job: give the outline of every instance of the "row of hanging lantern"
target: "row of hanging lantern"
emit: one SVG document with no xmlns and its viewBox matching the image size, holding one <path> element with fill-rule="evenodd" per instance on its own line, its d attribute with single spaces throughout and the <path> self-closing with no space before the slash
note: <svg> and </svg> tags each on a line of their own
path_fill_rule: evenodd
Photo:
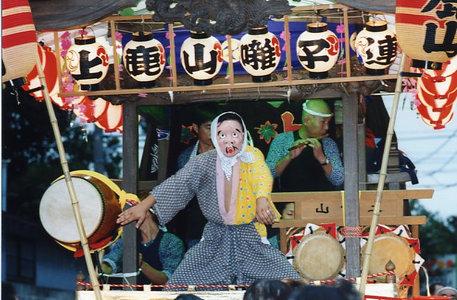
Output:
<svg viewBox="0 0 457 300">
<path fill-rule="evenodd" d="M 62 110 L 71 110 L 74 114 L 85 122 L 92 123 L 107 132 L 121 132 L 123 124 L 122 109 L 122 105 L 114 105 L 107 101 L 101 98 L 93 100 L 91 98 L 82 96 L 67 98 L 61 98 L 58 93 L 60 92 L 60 84 L 58 78 L 58 67 L 56 54 L 48 47 L 36 43 L 37 51 L 44 74 L 51 101 Z M 37 65 L 26 75 L 26 84 L 22 85 L 23 90 L 27 92 L 40 102 L 44 100 L 44 95 L 41 87 L 41 83 L 38 74 Z M 64 77 L 62 79 L 64 85 L 68 78 Z"/>
<path fill-rule="evenodd" d="M 296 51 L 299 62 L 310 74 L 310 78 L 319 79 L 328 77 L 328 72 L 337 62 L 340 51 L 339 41 L 336 35 L 327 28 L 327 24 L 322 22 L 315 22 L 307 24 L 307 30 L 298 37 L 296 44 Z M 269 32 L 265 25 L 257 28 L 253 28 L 241 38 L 239 49 L 239 60 L 245 71 L 251 75 L 254 82 L 262 82 L 269 81 L 281 58 L 281 48 L 279 40 L 273 33 Z M 133 34 L 132 39 L 125 45 L 122 56 L 125 69 L 132 78 L 139 82 L 142 87 L 152 87 L 155 81 L 162 73 L 166 65 L 165 49 L 161 42 L 153 38 L 152 33 L 141 32 Z M 203 32 L 191 32 L 190 36 L 183 43 L 180 50 L 181 63 L 186 73 L 193 78 L 195 85 L 209 85 L 222 67 L 224 54 L 222 45 L 218 39 Z M 66 55 L 66 65 L 71 74 L 84 90 L 96 89 L 97 85 L 106 76 L 108 69 L 108 57 L 106 49 L 94 40 L 94 36 L 80 36 L 75 38 L 75 43 L 68 51 Z M 365 28 L 357 36 L 355 43 L 355 48 L 367 69 L 367 73 L 375 75 L 383 73 L 395 60 L 397 49 L 396 37 L 393 31 L 387 28 L 387 23 L 383 21 L 375 21 L 367 23 Z"/>
</svg>

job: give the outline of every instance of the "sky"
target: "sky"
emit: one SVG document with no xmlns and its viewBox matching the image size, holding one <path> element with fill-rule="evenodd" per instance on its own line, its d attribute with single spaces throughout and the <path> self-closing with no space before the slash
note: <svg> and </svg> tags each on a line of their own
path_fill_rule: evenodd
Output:
<svg viewBox="0 0 457 300">
<path fill-rule="evenodd" d="M 434 194 L 432 199 L 422 200 L 420 202 L 426 209 L 437 213 L 444 219 L 450 216 L 457 216 L 457 118 L 455 117 L 448 123 L 444 129 L 439 130 L 435 130 L 424 123 L 417 114 L 416 110 L 412 110 L 409 97 L 405 97 L 403 93 L 400 100 L 395 128 L 395 131 L 398 138 L 398 146 L 412 161 L 416 166 L 419 184 L 415 185 L 408 184 L 407 188 L 430 188 L 434 189 Z M 390 114 L 393 97 L 384 97 L 384 103 Z M 454 104 L 454 115 L 456 112 L 456 104 Z"/>
</svg>

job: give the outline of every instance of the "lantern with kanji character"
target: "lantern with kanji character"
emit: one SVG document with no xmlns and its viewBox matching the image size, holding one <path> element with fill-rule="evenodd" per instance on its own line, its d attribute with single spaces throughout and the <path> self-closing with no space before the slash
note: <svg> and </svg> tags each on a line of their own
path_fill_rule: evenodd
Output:
<svg viewBox="0 0 457 300">
<path fill-rule="evenodd" d="M 457 35 L 456 37 L 457 23 L 456 19 L 457 3 L 453 1 L 422 0 L 396 0 L 396 31 L 399 44 L 403 52 L 413 59 L 431 62 L 445 62 L 457 54 Z"/>
<path fill-rule="evenodd" d="M 165 51 L 163 45 L 158 40 L 154 39 L 152 33 L 139 32 L 132 35 L 132 39 L 125 46 L 123 52 L 123 62 L 127 73 L 144 87 L 150 87 L 154 85 L 154 81 L 161 75 L 164 69 L 166 61 L 165 56 Z"/>
<path fill-rule="evenodd" d="M 96 42 L 95 36 L 81 36 L 75 38 L 75 44 L 68 49 L 66 56 L 66 66 L 72 76 L 78 83 L 81 87 L 82 90 L 94 90 L 98 89 L 98 83 L 103 80 L 107 73 L 109 65 L 109 57 L 104 47 Z"/>
<path fill-rule="evenodd" d="M 328 77 L 328 71 L 334 66 L 337 61 L 339 52 L 339 45 L 337 36 L 327 28 L 327 24 L 322 22 L 308 23 L 307 30 L 298 37 L 296 46 L 297 56 L 303 67 L 310 72 L 310 78 L 320 79 Z"/>
<path fill-rule="evenodd" d="M 383 75 L 387 69 L 394 61 L 397 55 L 397 40 L 394 31 L 388 28 L 387 23 L 388 22 L 376 20 L 367 22 L 365 27 L 357 36 L 355 42 L 355 46 L 357 53 L 361 58 L 366 69 L 367 74 L 372 75 Z"/>
<path fill-rule="evenodd" d="M 271 73 L 275 70 L 279 63 L 281 54 L 281 47 L 278 38 L 272 33 L 268 31 L 267 27 L 263 26 L 263 27 L 249 29 L 251 30 L 241 38 L 241 53 L 240 62 L 244 69 L 251 75 L 254 82 L 263 82 L 271 80 Z"/>
<path fill-rule="evenodd" d="M 36 51 L 36 33 L 31 11 L 28 0 L 1 0 L 2 12 L 2 82 L 19 78 L 24 77 L 32 70 L 36 63 L 37 52 Z"/>
<path fill-rule="evenodd" d="M 193 78 L 195 85 L 210 85 L 212 82 L 212 78 L 217 75 L 221 68 L 223 63 L 221 43 L 214 37 L 202 32 L 191 32 L 191 36 L 182 43 L 180 55 L 182 65 L 187 74 Z"/>
</svg>

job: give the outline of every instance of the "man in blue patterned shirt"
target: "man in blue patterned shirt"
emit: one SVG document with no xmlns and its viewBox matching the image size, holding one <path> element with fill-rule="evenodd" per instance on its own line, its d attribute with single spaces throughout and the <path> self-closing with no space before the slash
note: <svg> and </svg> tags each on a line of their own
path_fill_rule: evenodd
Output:
<svg viewBox="0 0 457 300">
<path fill-rule="evenodd" d="M 165 284 L 179 265 L 184 255 L 184 244 L 178 237 L 168 232 L 163 228 L 159 228 L 158 222 L 154 222 L 154 218 L 153 214 L 149 212 L 145 221 L 139 228 L 141 235 L 141 242 L 136 246 L 140 255 L 140 262 L 141 274 L 138 278 L 139 284 Z M 112 245 L 108 254 L 103 257 L 101 268 L 104 274 L 109 274 L 116 273 L 122 270 L 123 239 L 120 239 Z"/>
<path fill-rule="evenodd" d="M 335 190 L 343 184 L 344 176 L 344 171 L 339 152 L 336 144 L 334 140 L 327 136 L 330 120 L 333 115 L 327 103 L 323 100 L 316 99 L 305 101 L 303 105 L 302 120 L 302 125 L 299 130 L 292 132 L 285 132 L 276 136 L 270 147 L 266 161 L 274 177 L 279 178 L 280 191 L 285 192 L 314 191 L 324 191 Z"/>
</svg>

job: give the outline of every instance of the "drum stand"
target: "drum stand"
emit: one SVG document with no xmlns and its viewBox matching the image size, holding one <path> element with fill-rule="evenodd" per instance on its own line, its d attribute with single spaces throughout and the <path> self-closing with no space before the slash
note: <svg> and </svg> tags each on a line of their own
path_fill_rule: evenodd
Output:
<svg viewBox="0 0 457 300">
<path fill-rule="evenodd" d="M 65 180 L 72 204 L 73 211 L 77 226 L 78 231 L 80 238 L 83 251 L 92 286 L 97 300 L 102 300 L 100 289 L 100 285 L 98 281 L 93 263 L 91 258 L 90 251 L 85 230 L 83 224 L 78 201 L 76 195 L 75 189 L 72 182 L 68 166 L 68 163 L 65 156 L 65 152 L 60 132 L 56 118 L 50 98 L 49 93 L 40 59 L 37 54 L 36 59 L 36 63 L 39 76 L 40 82 L 43 87 L 43 93 L 49 117 L 53 131 L 59 155 L 61 166 L 64 174 Z"/>
</svg>

